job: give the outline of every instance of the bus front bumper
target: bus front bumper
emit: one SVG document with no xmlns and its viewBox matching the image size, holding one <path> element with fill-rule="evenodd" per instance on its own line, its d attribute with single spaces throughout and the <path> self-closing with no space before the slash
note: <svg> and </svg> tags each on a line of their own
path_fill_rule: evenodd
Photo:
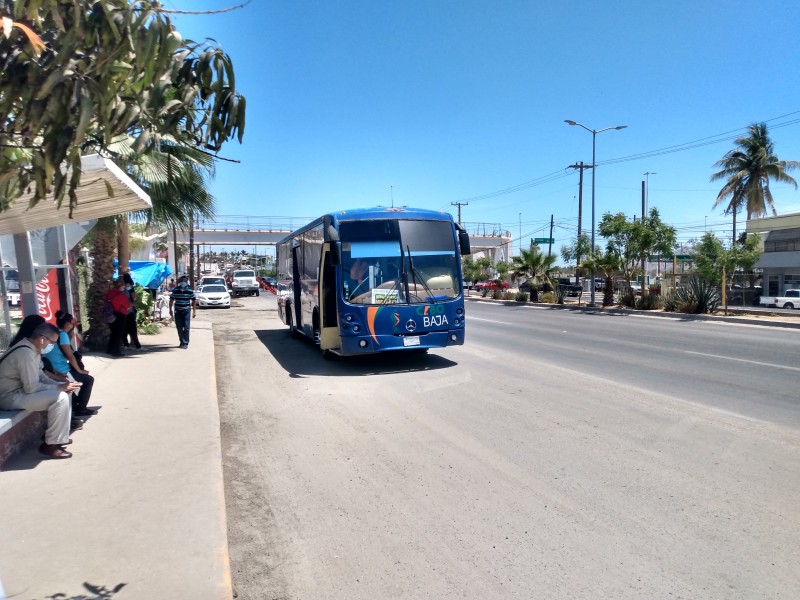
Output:
<svg viewBox="0 0 800 600">
<path fill-rule="evenodd" d="M 368 335 L 361 336 L 347 335 L 341 335 L 341 347 L 339 351 L 340 355 L 351 355 L 389 351 L 399 351 L 435 348 L 465 344 L 465 329 L 454 329 L 447 331 L 438 331 L 428 332 L 418 335 L 397 335 L 393 334 L 372 336 Z"/>
</svg>

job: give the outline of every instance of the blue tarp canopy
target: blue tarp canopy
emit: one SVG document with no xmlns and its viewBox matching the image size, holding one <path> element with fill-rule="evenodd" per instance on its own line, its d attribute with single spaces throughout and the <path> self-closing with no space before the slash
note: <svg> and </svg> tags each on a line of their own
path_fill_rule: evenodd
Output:
<svg viewBox="0 0 800 600">
<path fill-rule="evenodd" d="M 141 285 L 146 288 L 158 288 L 163 282 L 173 271 L 167 263 L 146 261 L 129 261 L 130 274 L 135 284 Z M 118 278 L 118 261 L 114 261 L 115 268 L 114 277 Z"/>
</svg>

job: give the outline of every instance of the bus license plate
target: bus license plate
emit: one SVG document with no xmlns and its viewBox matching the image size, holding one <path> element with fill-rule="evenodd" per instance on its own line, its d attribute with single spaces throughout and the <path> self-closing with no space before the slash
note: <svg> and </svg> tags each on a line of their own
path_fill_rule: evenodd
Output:
<svg viewBox="0 0 800 600">
<path fill-rule="evenodd" d="M 417 335 L 413 337 L 405 337 L 403 338 L 404 346 L 408 347 L 409 346 L 419 346 L 420 344 L 420 339 Z"/>
</svg>

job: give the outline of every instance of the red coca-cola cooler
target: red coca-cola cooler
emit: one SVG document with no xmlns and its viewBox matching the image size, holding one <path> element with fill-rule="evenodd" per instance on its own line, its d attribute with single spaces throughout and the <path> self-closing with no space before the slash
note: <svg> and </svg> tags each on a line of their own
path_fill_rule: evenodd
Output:
<svg viewBox="0 0 800 600">
<path fill-rule="evenodd" d="M 58 269 L 50 269 L 45 277 L 40 280 L 36 285 L 36 293 L 38 313 L 41 316 L 48 322 L 55 324 L 56 316 L 56 312 L 60 310 L 61 306 L 61 301 L 59 296 L 58 273 Z"/>
</svg>

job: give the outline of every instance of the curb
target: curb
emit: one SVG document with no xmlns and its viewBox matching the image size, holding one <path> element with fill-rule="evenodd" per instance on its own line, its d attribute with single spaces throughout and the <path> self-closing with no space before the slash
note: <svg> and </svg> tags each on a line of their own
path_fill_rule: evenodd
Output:
<svg viewBox="0 0 800 600">
<path fill-rule="evenodd" d="M 0 418 L 3 422 L 0 432 L 0 473 L 4 470 L 6 463 L 23 451 L 28 445 L 41 438 L 46 428 L 46 411 L 0 411 Z"/>
<path fill-rule="evenodd" d="M 475 298 L 466 296 L 464 300 L 479 301 L 506 306 L 526 307 L 553 310 L 563 310 L 596 314 L 608 314 L 665 318 L 681 321 L 694 321 L 721 322 L 793 329 L 800 329 L 800 319 L 793 316 L 784 318 L 797 320 L 795 321 L 771 321 L 762 319 L 712 315 L 703 314 L 699 315 L 666 312 L 662 311 L 644 311 L 628 309 L 580 306 L 525 302 L 520 302 L 513 300 L 495 300 L 483 298 Z"/>
</svg>

